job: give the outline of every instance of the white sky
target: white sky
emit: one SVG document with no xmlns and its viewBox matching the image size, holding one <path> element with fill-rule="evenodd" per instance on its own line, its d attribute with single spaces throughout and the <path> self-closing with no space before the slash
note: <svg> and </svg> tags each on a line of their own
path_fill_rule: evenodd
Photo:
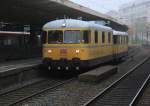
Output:
<svg viewBox="0 0 150 106">
<path fill-rule="evenodd" d="M 101 12 L 104 13 L 105 13 L 111 10 L 118 10 L 121 5 L 134 1 L 135 0 L 69 0 L 79 4 L 90 8 Z"/>
</svg>

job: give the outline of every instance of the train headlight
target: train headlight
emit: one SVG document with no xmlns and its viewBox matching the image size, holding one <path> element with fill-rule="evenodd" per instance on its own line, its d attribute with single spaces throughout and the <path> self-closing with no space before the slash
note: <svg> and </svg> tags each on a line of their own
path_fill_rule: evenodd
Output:
<svg viewBox="0 0 150 106">
<path fill-rule="evenodd" d="M 52 53 L 52 50 L 48 50 L 48 53 Z"/>
<path fill-rule="evenodd" d="M 80 54 L 80 50 L 76 50 L 77 55 L 79 52 Z"/>
</svg>

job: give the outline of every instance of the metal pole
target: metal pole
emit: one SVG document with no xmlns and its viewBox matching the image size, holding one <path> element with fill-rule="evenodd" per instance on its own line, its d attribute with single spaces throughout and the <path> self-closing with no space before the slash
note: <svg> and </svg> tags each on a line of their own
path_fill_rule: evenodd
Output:
<svg viewBox="0 0 150 106">
<path fill-rule="evenodd" d="M 148 26 L 146 27 L 147 31 L 147 48 L 148 46 L 148 40 L 149 36 L 148 38 L 149 32 L 149 27 Z"/>
</svg>

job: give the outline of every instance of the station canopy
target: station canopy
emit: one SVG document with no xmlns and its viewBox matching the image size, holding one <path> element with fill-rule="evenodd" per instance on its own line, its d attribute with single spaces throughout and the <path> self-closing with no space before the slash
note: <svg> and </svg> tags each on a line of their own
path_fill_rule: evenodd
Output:
<svg viewBox="0 0 150 106">
<path fill-rule="evenodd" d="M 120 28 L 125 31 L 128 29 L 127 26 L 126 26 L 120 22 L 119 22 L 115 19 L 111 17 L 96 11 L 90 9 L 74 3 L 70 1 L 66 0 L 1 0 L 0 7 L 0 21 L 7 22 L 11 22 L 25 24 L 42 24 L 42 25 L 49 21 L 57 19 L 61 19 L 65 17 L 67 18 L 71 18 L 76 19 L 80 17 L 82 17 L 83 20 L 103 20 L 108 23 L 109 23 L 109 26 L 116 29 L 117 30 L 121 29 Z"/>
</svg>

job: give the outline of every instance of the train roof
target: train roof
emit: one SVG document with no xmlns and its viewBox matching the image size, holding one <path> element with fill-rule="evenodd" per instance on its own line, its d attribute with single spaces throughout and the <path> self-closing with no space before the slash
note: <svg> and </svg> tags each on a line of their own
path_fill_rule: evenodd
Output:
<svg viewBox="0 0 150 106">
<path fill-rule="evenodd" d="M 67 28 L 91 28 L 107 31 L 112 31 L 112 28 L 102 25 L 93 23 L 88 21 L 77 20 L 73 19 L 59 19 L 61 20 L 56 20 L 46 23 L 43 27 L 43 29 L 52 29 Z"/>
<path fill-rule="evenodd" d="M 117 35 L 128 36 L 128 33 L 126 32 L 117 31 L 113 30 L 113 35 Z"/>
</svg>

